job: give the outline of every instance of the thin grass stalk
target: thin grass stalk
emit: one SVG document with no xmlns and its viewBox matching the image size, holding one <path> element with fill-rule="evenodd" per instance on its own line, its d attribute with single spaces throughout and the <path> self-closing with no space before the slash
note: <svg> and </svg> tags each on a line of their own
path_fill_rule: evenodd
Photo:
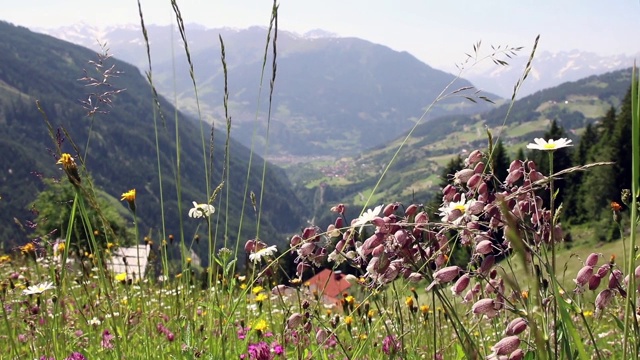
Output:
<svg viewBox="0 0 640 360">
<path fill-rule="evenodd" d="M 256 103 L 257 103 L 254 121 L 255 124 L 252 136 L 249 156 L 247 168 L 247 174 L 245 180 L 245 187 L 243 191 L 243 200 L 240 215 L 240 222 L 238 232 L 238 239 L 241 239 L 242 225 L 247 201 L 247 197 L 249 193 L 249 183 L 254 151 L 256 134 L 257 134 L 257 123 L 259 115 L 263 85 L 264 75 L 266 67 L 269 47 L 271 40 L 271 34 L 274 24 L 276 13 L 272 10 L 270 17 L 270 21 L 267 33 L 264 51 L 262 61 L 260 78 Z M 239 241 L 237 241 L 235 252 L 237 255 L 239 247 Z M 272 9 L 277 8 L 277 0 L 274 0 Z M 233 269 L 235 273 L 235 264 Z"/>
<path fill-rule="evenodd" d="M 143 13 L 140 2 L 139 0 L 137 1 L 141 28 L 145 43 L 149 70 L 145 73 L 151 89 L 154 127 L 154 132 L 156 155 L 158 176 L 161 222 L 162 239 L 166 239 L 166 230 L 164 208 L 164 195 L 163 188 L 162 169 L 160 159 L 160 150 L 157 117 L 159 113 L 163 122 L 163 126 L 166 131 L 166 125 L 164 122 L 164 118 L 162 115 L 158 95 L 153 80 L 153 75 L 148 33 L 145 25 Z M 165 250 L 163 258 L 163 274 L 165 281 L 165 283 L 169 276 L 168 269 L 168 261 L 166 252 Z M 138 242 L 139 238 L 136 238 L 136 242 Z"/>
<path fill-rule="evenodd" d="M 276 48 L 278 31 L 278 6 L 275 0 L 272 10 L 272 15 L 274 26 L 274 34 L 272 42 L 272 51 L 273 55 L 272 62 L 272 75 L 270 83 L 268 106 L 267 123 L 265 146 L 263 157 L 263 168 L 261 182 L 260 198 L 258 206 L 256 236 L 257 238 L 260 232 L 260 228 L 264 191 L 264 187 L 267 169 L 267 156 L 269 147 L 270 129 L 273 100 L 273 94 L 276 77 L 277 63 L 277 46 Z"/>
<path fill-rule="evenodd" d="M 631 231 L 629 241 L 629 255 L 627 272 L 629 275 L 629 282 L 628 286 L 629 292 L 625 308 L 625 316 L 623 342 L 623 358 L 627 358 L 630 334 L 630 326 L 632 315 L 635 319 L 635 300 L 636 296 L 634 266 L 636 258 L 635 253 L 638 219 L 638 203 L 637 199 L 639 194 L 640 188 L 639 178 L 640 174 L 640 104 L 639 81 L 635 62 L 632 71 L 631 98 L 632 120 L 632 175 L 631 184 L 632 188 L 631 205 Z M 633 352 L 634 358 L 638 358 L 638 334 L 636 333 L 634 337 Z"/>
</svg>

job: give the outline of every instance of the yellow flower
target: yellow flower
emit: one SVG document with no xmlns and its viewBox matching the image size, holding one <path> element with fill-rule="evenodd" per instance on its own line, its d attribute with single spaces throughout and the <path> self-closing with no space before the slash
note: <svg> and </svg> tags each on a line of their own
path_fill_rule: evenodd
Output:
<svg viewBox="0 0 640 360">
<path fill-rule="evenodd" d="M 187 257 L 186 260 L 187 264 L 190 264 L 192 262 L 192 258 L 191 257 Z"/>
<path fill-rule="evenodd" d="M 587 310 L 582 312 L 585 317 L 589 317 L 593 316 L 593 311 Z"/>
<path fill-rule="evenodd" d="M 351 326 L 351 325 L 353 322 L 353 317 L 349 316 L 346 316 L 344 320 L 344 321 L 347 326 Z"/>
<path fill-rule="evenodd" d="M 9 262 L 11 261 L 11 257 L 8 255 L 4 255 L 0 256 L 0 264 L 5 262 Z"/>
<path fill-rule="evenodd" d="M 114 243 L 110 242 L 108 242 L 107 245 L 107 249 L 112 249 L 115 245 Z"/>
<path fill-rule="evenodd" d="M 405 303 L 408 306 L 406 307 L 412 308 L 414 304 L 414 300 L 412 296 L 410 296 L 406 298 Z"/>
<path fill-rule="evenodd" d="M 115 280 L 119 282 L 125 282 L 127 278 L 127 274 L 123 272 L 124 273 L 120 273 L 115 276 Z"/>
<path fill-rule="evenodd" d="M 135 208 L 136 190 L 132 189 L 127 192 L 123 193 L 122 196 L 121 201 L 127 201 L 131 210 L 135 212 Z"/>
<path fill-rule="evenodd" d="M 260 302 L 264 301 L 268 299 L 268 296 L 264 293 L 263 292 L 256 295 L 255 300 L 256 302 Z"/>
<path fill-rule="evenodd" d="M 427 305 L 421 305 L 420 308 L 421 313 L 424 314 L 428 313 L 429 311 L 429 306 Z"/>
<path fill-rule="evenodd" d="M 27 244 L 19 248 L 21 249 L 22 254 L 26 255 L 35 254 L 36 248 L 34 244 L 32 243 L 27 243 Z"/>
<path fill-rule="evenodd" d="M 247 284 L 243 283 L 240 285 L 240 289 L 245 290 L 247 288 Z"/>
<path fill-rule="evenodd" d="M 359 337 L 360 340 L 366 340 L 368 338 L 367 334 L 360 334 Z"/>
<path fill-rule="evenodd" d="M 353 305 L 355 302 L 355 298 L 353 296 L 349 295 L 350 296 L 345 297 L 345 302 L 351 305 Z"/>
<path fill-rule="evenodd" d="M 261 286 L 256 286 L 255 288 L 254 286 L 252 290 L 253 294 L 257 294 L 261 292 L 262 290 L 263 292 L 263 287 Z"/>
<path fill-rule="evenodd" d="M 369 318 L 373 318 L 375 315 L 375 310 L 373 309 L 369 310 L 367 313 L 367 317 Z"/>
<path fill-rule="evenodd" d="M 266 321 L 262 319 L 258 321 L 253 328 L 254 329 L 257 331 L 263 332 L 267 329 L 268 325 Z"/>
<path fill-rule="evenodd" d="M 78 173 L 78 169 L 74 159 L 71 155 L 67 153 L 63 153 L 59 159 L 56 164 L 61 164 L 67 175 L 71 183 L 75 185 L 79 184 L 81 181 Z"/>
<path fill-rule="evenodd" d="M 529 295 L 528 291 L 525 290 L 521 292 L 521 296 L 523 300 L 527 300 Z"/>
</svg>

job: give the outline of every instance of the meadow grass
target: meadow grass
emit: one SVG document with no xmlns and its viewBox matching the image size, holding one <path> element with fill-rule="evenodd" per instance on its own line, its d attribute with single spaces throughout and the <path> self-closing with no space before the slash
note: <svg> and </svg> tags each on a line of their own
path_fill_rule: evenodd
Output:
<svg viewBox="0 0 640 360">
<path fill-rule="evenodd" d="M 241 218 L 238 241 L 228 241 L 229 224 L 219 223 L 216 214 L 230 212 L 220 199 L 228 199 L 229 159 L 228 141 L 223 159 L 212 159 L 208 133 L 201 121 L 202 163 L 205 168 L 206 198 L 191 209 L 182 209 L 187 221 L 200 221 L 206 232 L 208 267 L 201 269 L 193 260 L 182 230 L 175 241 L 160 224 L 159 240 L 145 239 L 151 250 L 149 261 L 162 270 L 144 278 L 128 273 L 110 273 L 105 265 L 117 248 L 98 244 L 87 207 L 96 207 L 95 190 L 89 180 L 82 162 L 90 148 L 90 136 L 77 165 L 75 157 L 58 150 L 60 162 L 76 192 L 69 224 L 82 222 L 91 250 L 85 254 L 70 254 L 71 230 L 64 241 L 31 241 L 13 253 L 0 256 L 2 316 L 0 334 L 7 345 L 0 358 L 71 359 L 167 359 L 182 358 L 229 359 L 480 359 L 637 358 L 640 344 L 636 305 L 636 233 L 640 119 L 637 77 L 633 77 L 634 180 L 630 205 L 631 238 L 593 248 L 578 235 L 571 244 L 564 244 L 556 210 L 554 180 L 563 175 L 602 163 L 540 174 L 533 163 L 516 160 L 510 165 L 508 178 L 498 179 L 489 165 L 494 141 L 490 136 L 488 148 L 469 153 L 464 167 L 451 176 L 451 184 L 443 189 L 439 218 L 432 218 L 424 205 L 394 203 L 366 210 L 378 198 L 377 185 L 353 201 L 363 209 L 352 209 L 360 216 L 350 216 L 342 203 L 330 208 L 336 221 L 323 230 L 312 224 L 290 238 L 290 248 L 280 250 L 260 238 L 260 215 L 257 234 L 243 234 Z M 278 7 L 274 1 L 261 72 L 270 66 L 269 107 L 276 82 Z M 189 65 L 198 110 L 198 88 L 183 21 L 177 1 L 171 1 Z M 138 2 L 149 62 L 150 98 L 158 104 L 142 7 Z M 211 184 L 212 161 L 224 161 L 224 182 Z M 124 189 L 122 197 L 135 220 L 137 205 L 134 190 Z M 338 270 L 319 284 L 308 279 L 310 274 L 323 268 Z M 180 200 L 180 138 L 176 135 L 176 196 Z M 499 55 L 513 55 L 515 48 L 494 49 L 488 59 L 505 66 Z M 244 195 L 261 215 L 262 199 L 245 188 Z M 464 266 L 451 263 L 460 249 L 469 253 L 469 263 Z M 282 270 L 285 256 L 296 256 L 295 274 Z M 481 61 L 478 42 L 465 65 Z M 461 91 L 446 87 L 434 104 Z M 551 165 L 555 151 L 562 151 L 563 145 L 546 147 Z M 529 72 L 536 46 L 511 101 Z M 156 132 L 168 119 L 157 112 Z M 230 137 L 231 115 L 226 112 L 226 135 Z M 228 111 L 229 91 L 225 80 L 224 107 Z M 180 258 L 170 258 L 172 247 L 179 249 Z M 227 72 L 222 38 L 222 72 Z M 542 208 L 542 196 L 550 199 L 550 208 Z M 621 216 L 618 209 L 612 208 L 613 221 Z M 394 156 L 410 141 L 410 132 Z M 334 292 L 338 277 L 343 287 Z M 263 163 L 263 184 L 268 165 Z M 174 115 L 176 134 L 180 123 Z M 393 159 L 380 176 L 381 182 Z M 426 117 L 432 104 L 416 124 Z"/>
</svg>

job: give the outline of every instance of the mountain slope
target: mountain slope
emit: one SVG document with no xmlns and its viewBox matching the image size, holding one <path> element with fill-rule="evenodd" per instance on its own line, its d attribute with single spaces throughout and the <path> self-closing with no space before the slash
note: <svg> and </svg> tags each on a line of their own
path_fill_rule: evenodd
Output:
<svg viewBox="0 0 640 360">
<path fill-rule="evenodd" d="M 389 141 L 413 126 L 414 122 L 455 76 L 432 68 L 405 52 L 397 52 L 385 46 L 354 38 L 303 36 L 280 30 L 277 39 L 277 74 L 275 84 L 273 115 L 271 120 L 269 155 L 304 157 L 322 155 L 340 156 L 355 154 L 371 146 Z M 267 29 L 256 27 L 243 30 L 223 29 L 208 29 L 188 24 L 186 31 L 196 75 L 204 118 L 209 121 L 219 121 L 224 118 L 221 102 L 224 87 L 218 33 L 224 38 L 229 77 L 230 103 L 236 137 L 247 146 L 251 143 L 254 130 L 258 135 L 258 144 L 262 145 L 266 137 L 266 117 L 268 98 L 268 84 L 271 77 L 271 58 L 267 59 L 262 97 L 257 96 Z M 168 27 L 149 27 L 151 51 L 159 91 L 171 98 L 175 95 L 180 108 L 192 113 L 196 112 L 193 90 L 180 37 Z M 144 64 L 146 57 L 140 31 L 127 28 L 113 28 L 101 34 L 113 52 L 124 55 L 131 63 Z M 475 104 L 457 96 L 435 106 L 429 117 L 447 114 L 476 112 L 489 109 L 491 104 L 483 102 Z M 472 85 L 461 78 L 453 84 L 449 91 Z M 79 33 L 78 29 L 50 33 L 60 36 Z M 75 41 L 86 41 L 75 37 Z"/>
<path fill-rule="evenodd" d="M 318 216 L 326 215 L 326 207 L 338 202 L 364 204 L 387 164 L 393 163 L 368 206 L 395 201 L 407 202 L 425 202 L 438 191 L 441 171 L 450 158 L 458 154 L 465 154 L 475 149 L 485 149 L 487 145 L 487 129 L 491 131 L 495 139 L 499 137 L 512 153 L 543 134 L 553 118 L 575 139 L 587 123 L 595 122 L 603 116 L 610 107 L 618 107 L 629 88 L 631 77 L 631 69 L 625 69 L 597 76 L 593 76 L 538 92 L 515 102 L 507 118 L 508 104 L 475 116 L 460 115 L 437 118 L 417 127 L 397 157 L 393 157 L 406 135 L 398 138 L 383 146 L 374 147 L 358 156 L 345 158 L 333 164 L 324 164 L 319 170 L 307 167 L 299 171 L 294 167 L 288 168 L 291 177 L 301 189 L 300 196 L 312 197 L 322 193 L 322 201 L 317 202 Z"/>
<path fill-rule="evenodd" d="M 57 169 L 54 144 L 34 103 L 36 99 L 40 101 L 47 116 L 57 129 L 66 129 L 82 154 L 92 128 L 86 165 L 97 185 L 115 197 L 131 188 L 136 188 L 140 231 L 144 234 L 152 230 L 156 240 L 161 226 L 160 191 L 155 146 L 154 109 L 148 84 L 135 67 L 112 58 L 105 61 L 103 69 L 113 68 L 121 73 L 110 80 L 113 89 L 127 89 L 114 97 L 112 106 L 94 101 L 106 114 L 98 113 L 92 123 L 81 103 L 97 88 L 76 80 L 85 76 L 83 70 L 93 68 L 87 61 L 96 59 L 94 51 L 0 21 L 0 150 L 12 155 L 0 158 L 2 173 L 0 188 L 0 217 L 3 241 L 23 243 L 25 236 L 14 223 L 14 218 L 23 223 L 35 217 L 25 210 L 41 186 L 38 174 L 61 178 L 63 173 Z M 159 120 L 160 166 L 162 170 L 167 233 L 179 234 L 179 217 L 184 219 L 186 238 L 192 237 L 199 222 L 186 217 L 192 201 L 206 202 L 203 151 L 200 139 L 200 124 L 178 113 L 182 213 L 178 213 L 178 202 L 174 171 L 176 154 L 174 110 L 164 99 L 160 99 L 163 114 L 167 117 L 164 128 Z M 265 182 L 261 235 L 271 242 L 283 240 L 283 233 L 295 230 L 303 222 L 304 208 L 291 191 L 289 182 L 281 169 L 269 165 Z M 229 202 L 225 201 L 226 188 L 219 194 L 223 201 L 217 212 L 225 224 L 224 208 L 229 205 L 229 241 L 235 244 L 250 151 L 236 142 L 231 140 L 230 181 L 225 184 L 230 193 Z M 209 127 L 205 125 L 205 138 L 213 137 L 213 178 L 209 188 L 214 189 L 221 180 L 225 134 L 216 130 L 211 136 Z M 260 197 L 260 185 L 263 160 L 254 155 L 248 187 Z M 240 241 L 255 237 L 255 216 L 251 204 L 247 203 L 244 226 Z M 69 138 L 59 131 L 63 151 L 76 155 Z"/>
</svg>

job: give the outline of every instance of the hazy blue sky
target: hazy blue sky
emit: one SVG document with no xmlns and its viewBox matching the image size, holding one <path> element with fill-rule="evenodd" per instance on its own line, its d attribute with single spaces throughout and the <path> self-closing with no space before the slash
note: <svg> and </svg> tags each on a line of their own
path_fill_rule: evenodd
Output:
<svg viewBox="0 0 640 360">
<path fill-rule="evenodd" d="M 479 0 L 471 1 L 449 0 L 432 1 L 426 0 L 280 0 L 279 28 L 300 33 L 319 28 L 344 36 L 354 36 L 385 45 L 397 50 L 406 50 L 433 66 L 451 69 L 454 63 L 464 60 L 464 53 L 471 51 L 473 43 L 482 40 L 484 45 L 509 45 L 530 48 L 536 35 L 541 34 L 540 49 L 553 52 L 576 49 L 595 52 L 602 55 L 625 54 L 638 54 L 640 50 L 640 0 Z M 82 22 L 98 25 L 140 24 L 136 0 L 19 0 L 3 2 L 0 19 L 28 27 L 56 27 Z M 254 25 L 268 25 L 272 0 L 178 0 L 185 21 L 203 24 L 208 27 L 228 26 L 242 28 Z M 173 18 L 169 0 L 141 0 L 146 23 L 168 24 Z"/>
</svg>

